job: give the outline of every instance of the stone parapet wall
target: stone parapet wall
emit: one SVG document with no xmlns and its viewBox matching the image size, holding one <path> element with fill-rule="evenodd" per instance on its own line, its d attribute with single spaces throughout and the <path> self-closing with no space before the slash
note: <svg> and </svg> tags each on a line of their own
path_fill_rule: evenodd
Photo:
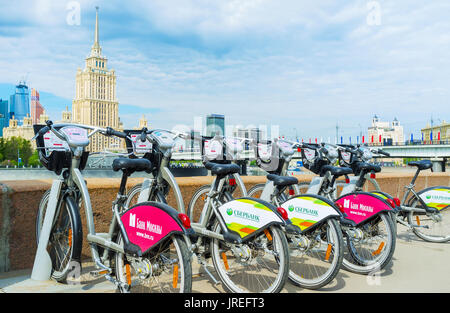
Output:
<svg viewBox="0 0 450 313">
<path fill-rule="evenodd" d="M 35 227 L 36 215 L 40 200 L 45 191 L 51 187 L 51 180 L 23 180 L 19 181 L 0 181 L 0 272 L 32 268 L 36 249 Z M 112 178 L 105 178 L 97 179 L 91 178 L 87 180 L 93 208 L 96 232 L 107 232 L 112 215 L 111 207 L 119 187 L 120 179 Z M 405 185 L 409 184 L 413 173 L 378 173 L 377 180 L 382 190 L 401 199 Z M 180 177 L 176 178 L 181 190 L 186 208 L 195 190 L 201 186 L 212 182 L 213 176 L 203 177 Z M 441 185 L 450 186 L 450 175 L 446 173 L 429 173 L 423 172 L 416 181 L 416 191 L 427 187 Z M 253 185 L 266 182 L 265 176 L 243 176 L 243 180 L 248 191 Z M 83 249 L 83 257 L 88 258 L 90 253 L 85 236 L 87 232 L 84 208 L 80 208 L 83 225 L 84 242 Z M 126 188 L 130 188 L 136 184 L 142 182 L 143 178 L 130 178 Z M 308 182 L 315 176 L 306 174 L 297 176 L 300 182 Z M 170 193 L 167 201 L 169 205 L 176 207 L 175 199 Z"/>
</svg>

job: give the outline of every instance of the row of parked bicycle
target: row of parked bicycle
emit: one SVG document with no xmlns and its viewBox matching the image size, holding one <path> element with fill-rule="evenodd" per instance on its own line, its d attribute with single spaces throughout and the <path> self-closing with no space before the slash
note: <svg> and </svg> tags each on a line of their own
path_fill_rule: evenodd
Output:
<svg viewBox="0 0 450 313">
<path fill-rule="evenodd" d="M 378 272 L 393 260 L 398 222 L 426 241 L 445 242 L 450 240 L 449 212 L 450 190 L 449 186 L 438 186 L 415 192 L 414 185 L 420 171 L 432 168 L 429 161 L 410 162 L 417 170 L 401 201 L 380 190 L 375 178 L 381 167 L 369 162 L 375 154 L 387 155 L 384 151 L 363 146 L 301 143 L 278 139 L 256 142 L 244 138 L 208 137 L 155 129 L 121 131 L 77 124 L 54 125 L 49 120 L 46 125 L 34 125 L 39 155 L 43 166 L 59 175 L 40 202 L 36 222 L 36 237 L 38 244 L 35 265 L 43 259 L 51 259 L 51 277 L 64 283 L 75 263 L 80 266 L 83 237 L 87 239 L 96 269 L 89 273 L 96 277 L 102 276 L 116 285 L 120 292 L 192 292 L 192 267 L 195 261 L 215 285 L 220 283 L 227 292 L 280 292 L 288 280 L 301 287 L 315 289 L 325 286 L 335 278 L 341 268 L 364 275 Z M 117 196 L 112 206 L 113 213 L 108 233 L 96 233 L 90 197 L 82 172 L 89 155 L 86 149 L 95 134 L 125 138 L 128 151 L 113 161 L 113 170 L 123 172 Z M 170 170 L 172 149 L 177 138 L 190 139 L 200 142 L 204 165 L 214 177 L 212 184 L 203 186 L 194 192 L 186 209 L 180 188 Z M 239 174 L 241 167 L 234 163 L 245 145 L 253 147 L 258 166 L 267 172 L 267 182 L 247 190 Z M 287 174 L 288 165 L 296 151 L 301 152 L 304 167 L 318 175 L 306 186 Z M 136 171 L 149 173 L 142 183 L 126 191 L 127 178 Z M 85 209 L 87 234 L 83 234 L 79 209 L 83 204 Z M 173 208 L 166 203 L 170 190 L 177 206 Z M 364 191 L 366 184 L 375 189 L 370 192 Z"/>
</svg>

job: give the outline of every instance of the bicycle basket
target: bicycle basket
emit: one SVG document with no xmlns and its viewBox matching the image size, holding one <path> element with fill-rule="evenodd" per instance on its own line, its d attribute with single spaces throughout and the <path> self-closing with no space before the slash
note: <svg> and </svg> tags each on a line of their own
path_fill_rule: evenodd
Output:
<svg viewBox="0 0 450 313">
<path fill-rule="evenodd" d="M 338 150 L 339 152 L 339 164 L 340 166 L 351 167 L 355 161 L 355 156 L 353 153 L 346 151 Z"/>
<path fill-rule="evenodd" d="M 124 133 L 128 136 L 125 139 L 128 153 L 141 154 L 145 155 L 147 154 L 151 154 L 153 150 L 153 144 L 146 139 L 143 143 L 140 139 L 140 138 L 142 131 L 140 130 L 124 130 Z M 131 140 L 128 138 L 129 136 Z"/>
<path fill-rule="evenodd" d="M 319 158 L 319 154 L 317 150 L 316 149 L 308 148 L 302 148 L 301 151 L 303 166 L 307 169 L 316 174 L 319 174 L 320 170 L 323 165 L 324 161 Z"/>
<path fill-rule="evenodd" d="M 203 162 L 208 162 L 223 163 L 227 163 L 231 162 L 226 158 L 226 148 L 223 143 L 222 139 L 216 139 L 213 137 L 208 137 L 204 136 L 202 139 L 202 158 Z"/>
<path fill-rule="evenodd" d="M 270 163 L 274 156 L 273 149 L 273 144 L 270 140 L 266 142 L 259 142 L 257 143 L 256 152 L 256 156 L 257 160 L 260 160 L 260 162 L 265 163 Z"/>
<path fill-rule="evenodd" d="M 61 174 L 62 169 L 66 168 L 70 168 L 72 160 L 72 156 L 69 148 L 66 142 L 60 139 L 50 131 L 42 135 L 38 135 L 36 139 L 36 143 L 39 157 L 41 164 L 50 171 L 54 171 L 57 175 Z M 84 151 L 81 158 L 79 168 L 82 171 L 86 166 L 89 153 L 88 151 Z M 36 134 L 46 125 L 37 125 L 37 124 L 33 126 L 34 133 Z M 63 127 L 58 127 L 57 130 L 61 129 Z"/>
</svg>

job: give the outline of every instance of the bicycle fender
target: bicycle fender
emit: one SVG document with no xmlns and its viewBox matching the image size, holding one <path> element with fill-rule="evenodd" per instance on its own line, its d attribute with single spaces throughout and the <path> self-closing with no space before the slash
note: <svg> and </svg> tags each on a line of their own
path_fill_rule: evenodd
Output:
<svg viewBox="0 0 450 313">
<path fill-rule="evenodd" d="M 436 209 L 440 211 L 450 208 L 450 187 L 442 186 L 436 186 L 434 187 L 430 187 L 423 190 L 417 193 L 418 195 L 428 207 Z M 410 198 L 414 200 L 414 197 Z"/>
<path fill-rule="evenodd" d="M 384 199 L 380 196 L 371 193 L 365 192 L 355 192 L 342 196 L 336 200 L 336 203 L 342 205 L 345 213 L 347 216 L 346 218 L 354 222 L 357 226 L 378 215 L 383 212 L 394 210 L 389 204 L 386 199 Z"/>
<path fill-rule="evenodd" d="M 239 235 L 243 242 L 248 239 L 259 234 L 273 224 L 285 226 L 285 222 L 272 204 L 259 199 L 247 198 L 240 198 L 228 202 L 220 206 L 217 211 L 220 215 L 220 217 L 225 223 L 229 232 Z"/>
<path fill-rule="evenodd" d="M 154 202 L 143 202 L 135 205 L 122 213 L 120 218 L 130 242 L 139 247 L 144 254 L 162 242 L 173 234 L 191 235 L 192 229 L 186 230 L 183 226 L 181 221 L 178 217 L 178 212 L 166 204 Z"/>
<path fill-rule="evenodd" d="M 323 197 L 310 194 L 296 196 L 283 203 L 281 206 L 287 211 L 289 219 L 292 223 L 300 228 L 303 233 L 314 228 L 330 218 L 339 218 L 341 214 L 338 208 L 330 201 Z"/>
<path fill-rule="evenodd" d="M 371 193 L 384 199 L 385 200 L 389 199 L 393 200 L 395 198 L 393 197 L 387 193 L 379 191 L 373 191 L 369 193 Z M 397 213 L 397 212 L 401 211 L 401 208 L 396 206 L 393 210 L 393 211 Z"/>
</svg>

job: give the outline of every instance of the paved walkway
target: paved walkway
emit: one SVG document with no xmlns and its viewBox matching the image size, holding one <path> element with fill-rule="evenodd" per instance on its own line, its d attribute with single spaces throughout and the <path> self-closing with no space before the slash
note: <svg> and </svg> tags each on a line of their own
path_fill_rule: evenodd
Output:
<svg viewBox="0 0 450 313">
<path fill-rule="evenodd" d="M 422 292 L 450 292 L 450 243 L 441 244 L 425 242 L 405 231 L 404 227 L 399 225 L 399 232 L 396 249 L 393 260 L 390 265 L 381 272 L 379 276 L 362 276 L 341 270 L 335 280 L 320 290 L 312 291 L 299 288 L 288 282 L 282 292 L 296 293 L 311 292 L 319 293 L 328 292 L 345 292 L 349 293 L 358 292 L 388 292 Z M 0 292 L 13 293 L 60 293 L 80 293 L 91 292 L 100 293 L 115 292 L 114 286 L 103 278 L 97 279 L 92 279 L 87 272 L 91 269 L 87 263 L 83 272 L 81 284 L 71 285 L 63 285 L 52 281 L 38 282 L 30 280 L 31 270 L 25 270 L 0 274 Z M 194 277 L 193 284 L 193 293 L 207 293 L 224 292 L 220 285 L 216 286 L 202 273 Z M 198 273 L 199 269 L 197 264 L 194 260 L 193 272 Z"/>
</svg>

